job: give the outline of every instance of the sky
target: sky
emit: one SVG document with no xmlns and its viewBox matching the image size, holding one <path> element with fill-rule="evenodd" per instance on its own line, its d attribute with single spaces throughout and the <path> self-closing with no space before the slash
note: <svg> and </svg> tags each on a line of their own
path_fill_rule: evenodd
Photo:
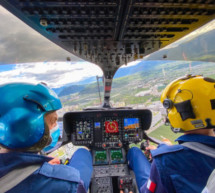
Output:
<svg viewBox="0 0 215 193">
<path fill-rule="evenodd" d="M 65 85 L 70 83 L 77 82 L 86 78 L 98 75 L 98 76 L 102 76 L 103 74 L 102 70 L 94 64 L 87 62 L 81 61 L 79 62 L 48 62 L 28 63 L 24 63 L 13 65 L 0 65 L 0 80 L 1 84 L 12 82 L 23 82 L 34 83 L 43 82 L 47 83 L 50 87 L 54 88 L 58 88 Z M 3 66 L 4 71 L 1 70 Z"/>
<path fill-rule="evenodd" d="M 31 63 L 27 63 L 4 65 L 0 65 L 0 80 L 1 84 L 12 82 L 23 82 L 34 83 L 43 82 L 47 83 L 50 87 L 54 88 L 58 88 L 65 85 L 83 80 L 90 77 L 97 76 L 102 76 L 103 74 L 102 70 L 96 65 L 92 63 L 83 61 L 77 62 L 45 62 Z M 127 66 L 122 66 L 122 68 L 131 67 L 129 66 L 135 65 L 141 61 L 130 62 Z"/>
<path fill-rule="evenodd" d="M 79 81 L 96 75 L 101 76 L 103 74 L 101 70 L 97 65 L 84 61 L 68 52 L 51 42 L 10 13 L 2 7 L 0 5 L 0 80 L 1 84 L 9 82 L 28 82 L 32 83 L 45 82 L 54 89 L 70 83 Z M 186 41 L 195 37 L 200 33 L 203 33 L 215 28 L 215 20 L 197 32 L 192 33 L 182 40 Z M 130 62 L 127 66 L 121 66 L 124 68 L 132 66 L 130 65 L 135 65 L 141 61 Z M 182 42 L 181 40 L 180 40 L 171 46 L 176 46 Z M 71 62 L 66 61 L 67 57 L 70 57 Z M 55 62 L 60 61 L 62 62 Z"/>
</svg>

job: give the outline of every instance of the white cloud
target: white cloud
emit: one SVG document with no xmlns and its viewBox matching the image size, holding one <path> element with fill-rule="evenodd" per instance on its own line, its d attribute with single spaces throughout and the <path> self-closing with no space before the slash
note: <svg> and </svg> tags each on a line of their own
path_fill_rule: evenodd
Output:
<svg viewBox="0 0 215 193">
<path fill-rule="evenodd" d="M 99 67 L 94 64 L 87 62 L 78 62 L 74 63 L 68 62 L 42 62 L 40 63 L 31 63 L 19 64 L 15 65 L 15 68 L 11 70 L 0 72 L 0 81 L 3 85 L 3 83 L 14 82 L 27 82 L 32 83 L 45 82 L 51 87 L 56 88 L 64 85 L 70 83 L 77 82 L 86 78 L 98 75 L 102 77 L 102 71 Z"/>
</svg>

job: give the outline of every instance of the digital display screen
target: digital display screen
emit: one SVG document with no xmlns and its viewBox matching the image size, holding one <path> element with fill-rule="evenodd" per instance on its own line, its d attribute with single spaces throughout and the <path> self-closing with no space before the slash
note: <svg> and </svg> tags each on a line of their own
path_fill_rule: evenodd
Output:
<svg viewBox="0 0 215 193">
<path fill-rule="evenodd" d="M 118 133 L 119 132 L 119 128 L 118 123 L 117 121 L 105 121 L 105 132 L 108 133 Z"/>
<path fill-rule="evenodd" d="M 114 149 L 110 150 L 111 162 L 112 163 L 116 164 L 117 163 L 123 163 L 124 162 L 123 157 L 122 150 L 120 149 L 112 150 Z"/>
<path fill-rule="evenodd" d="M 139 127 L 139 119 L 137 118 L 125 118 L 124 121 L 124 128 L 125 130 L 134 129 L 138 129 Z"/>
<path fill-rule="evenodd" d="M 106 118 L 106 120 L 104 120 L 103 138 L 103 140 L 106 142 L 112 142 L 119 141 L 120 137 L 119 133 L 120 129 L 120 121 L 119 119 L 111 118 Z"/>
<path fill-rule="evenodd" d="M 76 124 L 76 138 L 78 141 L 89 140 L 91 139 L 91 122 L 89 121 L 77 121 Z"/>
<path fill-rule="evenodd" d="M 101 128 L 101 123 L 99 122 L 95 122 L 94 124 L 94 128 L 98 129 Z"/>
<path fill-rule="evenodd" d="M 124 135 L 125 141 L 127 138 L 127 140 L 132 138 L 132 139 L 136 138 L 140 138 L 139 137 L 138 131 L 140 126 L 139 123 L 139 119 L 137 118 L 124 118 Z"/>
<path fill-rule="evenodd" d="M 95 151 L 95 164 L 107 164 L 108 163 L 107 158 L 107 152 L 105 151 Z"/>
</svg>

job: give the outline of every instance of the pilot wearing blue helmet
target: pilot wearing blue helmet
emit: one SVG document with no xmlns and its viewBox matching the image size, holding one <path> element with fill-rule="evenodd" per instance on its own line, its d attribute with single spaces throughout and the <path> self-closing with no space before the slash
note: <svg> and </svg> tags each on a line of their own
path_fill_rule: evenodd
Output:
<svg viewBox="0 0 215 193">
<path fill-rule="evenodd" d="M 56 127 L 58 117 L 56 111 L 62 107 L 59 99 L 55 93 L 45 85 L 41 84 L 36 85 L 24 83 L 12 83 L 8 84 L 0 85 L 1 100 L 0 101 L 0 146 L 2 147 L 0 155 L 0 192 L 14 193 L 21 192 L 23 193 L 44 192 L 60 193 L 65 192 L 86 192 L 89 186 L 92 170 L 92 158 L 90 152 L 83 148 L 76 151 L 67 165 L 58 164 L 54 165 L 48 164 L 53 158 L 37 154 L 39 152 L 45 147 L 51 143 L 50 136 L 50 130 Z"/>
</svg>

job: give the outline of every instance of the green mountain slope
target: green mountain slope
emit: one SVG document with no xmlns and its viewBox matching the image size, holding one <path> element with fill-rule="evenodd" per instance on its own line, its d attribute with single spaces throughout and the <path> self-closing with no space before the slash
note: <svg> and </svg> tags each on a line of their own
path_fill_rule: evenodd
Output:
<svg viewBox="0 0 215 193">
<path fill-rule="evenodd" d="M 186 74 L 203 74 L 204 76 L 215 77 L 214 63 L 203 62 L 191 63 L 190 62 L 170 61 L 163 62 L 159 64 L 156 61 L 156 65 L 153 65 L 153 60 L 151 64 L 153 66 L 152 70 L 145 71 L 141 71 L 131 75 L 118 78 L 114 79 L 111 92 L 111 102 L 113 106 L 132 106 L 140 104 L 149 104 L 153 101 L 158 101 L 161 90 L 171 81 Z M 96 106 L 100 105 L 100 102 L 98 90 L 97 83 L 93 83 L 88 85 L 87 85 L 78 92 L 62 97 L 60 98 L 65 106 L 72 106 L 76 105 L 78 110 L 91 106 Z M 100 86 L 101 96 L 103 100 L 103 86 L 101 81 Z M 140 95 L 146 91 L 151 93 Z"/>
</svg>

